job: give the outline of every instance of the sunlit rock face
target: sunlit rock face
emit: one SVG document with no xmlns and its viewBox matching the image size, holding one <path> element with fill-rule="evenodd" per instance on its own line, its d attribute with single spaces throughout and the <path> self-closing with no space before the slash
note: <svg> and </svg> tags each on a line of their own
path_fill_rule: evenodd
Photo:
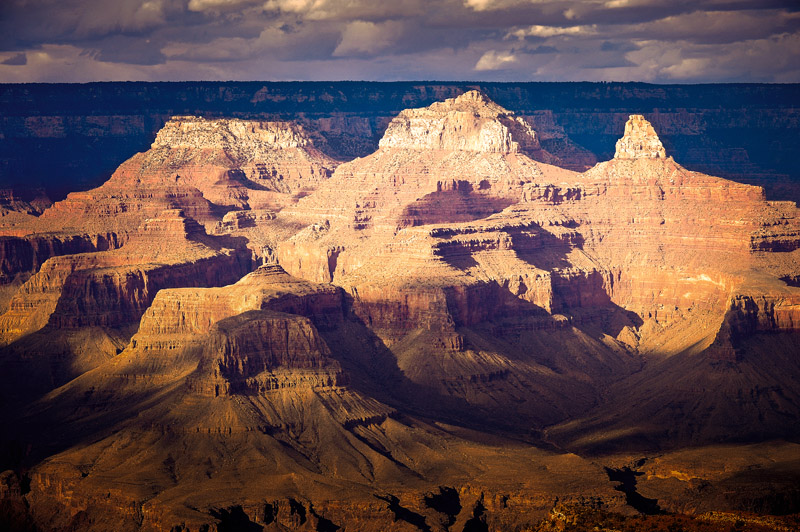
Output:
<svg viewBox="0 0 800 532">
<path fill-rule="evenodd" d="M 623 129 L 615 157 L 580 173 L 554 165 L 533 127 L 475 90 L 424 108 L 406 110 L 390 122 L 376 153 L 340 165 L 318 153 L 304 129 L 292 123 L 175 117 L 160 131 L 151 149 L 128 160 L 101 188 L 71 195 L 31 220 L 19 219 L 0 242 L 6 307 L 0 315 L 0 417 L 10 433 L 1 440 L 11 474 L 0 475 L 0 497 L 42 529 L 108 530 L 109 522 L 129 530 L 272 528 L 331 530 L 485 530 L 536 529 L 557 498 L 621 509 L 624 499 L 602 467 L 631 461 L 631 456 L 659 456 L 639 482 L 652 482 L 670 508 L 743 509 L 729 500 L 698 504 L 698 490 L 729 492 L 727 481 L 753 464 L 796 464 L 796 443 L 746 450 L 738 461 L 698 467 L 741 440 L 796 439 L 800 400 L 800 221 L 796 204 L 765 200 L 763 189 L 687 170 L 666 154 L 651 123 L 634 114 Z M 28 471 L 30 489 L 23 495 L 15 471 Z M 706 448 L 725 441 L 725 450 Z"/>
<path fill-rule="evenodd" d="M 397 148 L 435 150 L 462 150 L 486 152 L 506 153 L 541 150 L 536 134 L 527 122 L 491 101 L 478 91 L 469 91 L 457 97 L 433 104 L 427 108 L 406 110 L 392 120 L 379 144 L 380 148 Z"/>
<path fill-rule="evenodd" d="M 300 126 L 289 122 L 276 122 L 227 119 L 206 119 L 194 116 L 176 116 L 166 123 L 158 133 L 152 145 L 152 149 L 163 148 L 175 149 L 182 148 L 192 148 L 201 149 L 206 148 L 221 149 L 232 154 L 236 160 L 254 159 L 271 150 L 289 149 L 310 146 L 311 143 Z"/>
<path fill-rule="evenodd" d="M 163 210 L 178 209 L 211 232 L 224 221 L 224 213 L 233 210 L 231 217 L 242 216 L 243 211 L 259 210 L 269 214 L 297 201 L 329 177 L 338 163 L 317 150 L 301 126 L 288 122 L 229 119 L 208 119 L 192 116 L 180 116 L 171 118 L 160 131 L 148 151 L 136 154 L 122 164 L 103 185 L 91 190 L 70 193 L 67 198 L 54 204 L 38 217 L 20 218 L 20 213 L 8 220 L 0 235 L 0 310 L 6 305 L 11 294 L 3 293 L 2 285 L 23 282 L 50 257 L 80 252 L 101 251 L 120 247 L 132 238 L 145 220 L 157 218 Z"/>
<path fill-rule="evenodd" d="M 641 115 L 631 115 L 625 125 L 624 135 L 616 144 L 615 159 L 666 158 L 666 151 L 651 124 Z"/>
</svg>

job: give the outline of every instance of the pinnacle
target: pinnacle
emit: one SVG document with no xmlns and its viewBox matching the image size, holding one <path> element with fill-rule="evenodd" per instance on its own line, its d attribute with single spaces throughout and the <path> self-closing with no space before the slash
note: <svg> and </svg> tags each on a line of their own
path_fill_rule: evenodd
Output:
<svg viewBox="0 0 800 532">
<path fill-rule="evenodd" d="M 615 159 L 662 158 L 666 158 L 666 154 L 664 148 L 653 127 L 642 115 L 630 115 L 629 119 L 626 124 L 623 137 L 617 141 L 616 146 Z"/>
</svg>

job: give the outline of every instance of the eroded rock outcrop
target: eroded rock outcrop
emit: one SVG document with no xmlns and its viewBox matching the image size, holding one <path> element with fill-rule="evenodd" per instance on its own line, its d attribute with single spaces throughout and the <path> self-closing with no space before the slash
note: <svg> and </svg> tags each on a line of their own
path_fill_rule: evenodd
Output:
<svg viewBox="0 0 800 532">
<path fill-rule="evenodd" d="M 118 249 L 51 258 L 21 288 L 1 322 L 18 362 L 0 373 L 18 375 L 45 342 L 71 330 L 70 345 L 91 345 L 79 332 L 109 330 L 95 359 L 83 363 L 59 386 L 10 417 L 18 441 L 47 441 L 31 450 L 31 505 L 37 525 L 61 528 L 85 518 L 86 528 L 100 528 L 110 511 L 140 528 L 241 524 L 333 528 L 353 517 L 381 530 L 400 522 L 419 529 L 528 526 L 518 518 L 543 510 L 566 488 L 613 503 L 613 488 L 593 484 L 603 471 L 574 455 L 539 451 L 521 441 L 552 441 L 571 450 L 599 452 L 660 449 L 743 438 L 797 436 L 786 420 L 797 417 L 800 252 L 800 223 L 795 205 L 767 201 L 761 189 L 686 170 L 666 154 L 652 126 L 640 116 L 631 117 L 617 146 L 617 156 L 581 174 L 546 164 L 532 127 L 475 91 L 429 107 L 406 111 L 391 122 L 376 154 L 340 165 L 328 180 L 320 168 L 304 175 L 311 143 L 296 126 L 183 117 L 169 123 L 149 152 L 135 157 L 103 189 L 71 197 L 40 217 L 53 222 L 61 211 L 75 232 L 91 221 L 87 235 L 113 225 Z M 303 162 L 281 180 L 257 168 L 265 153 L 286 165 L 292 152 Z M 241 279 L 253 251 L 267 264 Z M 517 443 L 494 445 L 507 432 Z M 501 494 L 496 487 L 511 483 L 517 491 Z"/>
<path fill-rule="evenodd" d="M 629 445 L 672 447 L 679 441 L 713 441 L 750 437 L 756 424 L 763 435 L 786 436 L 785 426 L 779 421 L 786 412 L 785 400 L 777 401 L 779 414 L 763 412 L 769 399 L 761 390 L 771 387 L 779 397 L 797 396 L 786 374 L 796 375 L 796 364 L 788 363 L 798 331 L 796 320 L 798 290 L 780 279 L 793 279 L 798 267 L 798 224 L 795 205 L 765 201 L 762 189 L 688 171 L 668 158 L 664 158 L 647 124 L 635 119 L 625 136 L 639 140 L 622 142 L 616 159 L 596 165 L 570 186 L 582 189 L 573 201 L 552 202 L 540 194 L 525 209 L 561 214 L 572 219 L 584 250 L 604 273 L 604 288 L 613 303 L 636 314 L 643 322 L 635 329 L 623 329 L 618 336 L 649 359 L 643 371 L 621 383 L 618 397 L 634 397 L 600 407 L 581 419 L 554 427 L 552 436 L 575 447 L 608 451 Z M 608 437 L 618 430 L 632 432 Z"/>
<path fill-rule="evenodd" d="M 569 171 L 534 161 L 522 151 L 522 147 L 535 145 L 535 134 L 528 125 L 474 90 L 457 98 L 423 109 L 410 110 L 394 119 L 387 129 L 378 151 L 370 156 L 340 165 L 331 180 L 323 184 L 319 191 L 283 212 L 289 216 L 304 220 L 313 230 L 306 230 L 279 246 L 277 257 L 290 272 L 316 280 L 328 281 L 357 267 L 366 255 L 356 251 L 351 243 L 371 245 L 364 239 L 375 235 L 378 242 L 400 229 L 434 223 L 457 223 L 486 217 L 520 200 L 526 183 L 550 179 Z"/>
<path fill-rule="evenodd" d="M 291 123 L 226 119 L 212 120 L 189 116 L 171 119 L 158 134 L 149 151 L 135 155 L 118 168 L 107 182 L 95 189 L 84 192 L 75 192 L 46 210 L 37 218 L 32 216 L 0 226 L 0 310 L 4 307 L 13 291 L 51 257 L 75 253 L 113 249 L 125 244 L 145 219 L 157 217 L 164 209 L 180 209 L 193 219 L 213 230 L 226 209 L 265 208 L 277 210 L 312 190 L 330 175 L 337 163 L 314 148 L 302 128 Z M 260 257 L 264 244 L 253 245 L 251 250 Z"/>
<path fill-rule="evenodd" d="M 162 290 L 142 320 L 139 331 L 121 354 L 50 395 L 45 408 L 33 414 L 32 419 L 47 419 L 60 412 L 65 422 L 53 437 L 64 443 L 87 429 L 81 411 L 93 410 L 98 418 L 122 423 L 123 429 L 80 451 L 82 463 L 94 463 L 92 472 L 84 475 L 67 465 L 76 457 L 69 452 L 50 460 L 34 473 L 30 498 L 36 506 L 56 508 L 56 512 L 40 511 L 35 516 L 41 526 L 51 526 L 83 509 L 92 520 L 117 506 L 131 509 L 123 515 L 147 527 L 179 519 L 199 525 L 228 514 L 210 511 L 208 502 L 202 502 L 196 511 L 182 514 L 171 502 L 175 485 L 192 485 L 193 497 L 215 500 L 220 487 L 243 474 L 258 487 L 239 502 L 245 508 L 262 507 L 257 522 L 276 518 L 274 506 L 268 516 L 262 502 L 284 498 L 289 488 L 297 499 L 321 496 L 334 501 L 345 485 L 355 497 L 372 498 L 367 484 L 414 478 L 443 460 L 446 449 L 437 430 L 410 420 L 398 422 L 396 410 L 347 387 L 341 365 L 319 331 L 344 326 L 343 291 L 329 285 L 317 285 L 296 279 L 274 266 L 259 269 L 232 286 L 220 288 Z M 155 468 L 165 468 L 151 483 L 153 497 L 145 504 L 120 484 L 115 484 L 114 495 L 89 509 L 89 497 L 117 466 L 106 450 L 110 444 L 140 463 L 123 482 L 136 485 Z M 232 461 L 232 444 L 246 453 Z M 204 463 L 204 472 L 193 466 Z M 308 313 L 310 319 L 293 312 Z M 285 479 L 276 483 L 265 479 Z"/>
<path fill-rule="evenodd" d="M 666 158 L 666 153 L 662 144 L 651 124 L 641 115 L 631 115 L 625 126 L 624 136 L 617 141 L 616 146 L 615 159 L 654 158 Z"/>
<path fill-rule="evenodd" d="M 353 298 L 352 310 L 392 351 L 400 368 L 410 380 L 455 402 L 464 401 L 483 410 L 483 419 L 499 420 L 497 407 L 515 397 L 512 418 L 538 423 L 564 415 L 556 398 L 568 388 L 574 400 L 569 407 L 579 409 L 592 402 L 597 389 L 585 384 L 589 365 L 596 376 L 634 370 L 639 362 L 615 341 L 592 341 L 565 317 L 550 315 L 575 305 L 617 313 L 604 290 L 603 274 L 580 250 L 579 236 L 568 219 L 508 212 L 534 187 L 574 177 L 575 173 L 532 160 L 521 148 L 535 143 L 534 131 L 506 125 L 510 115 L 478 93 L 468 93 L 458 98 L 399 116 L 388 128 L 378 152 L 369 157 L 343 164 L 319 190 L 281 214 L 317 221 L 278 246 L 277 258 L 289 272 L 317 281 L 331 281 L 346 288 Z M 558 356 L 542 361 L 516 353 L 536 343 L 535 336 L 559 338 L 564 353 L 584 350 L 585 356 Z M 518 382 L 535 373 L 557 369 L 560 375 L 544 378 L 528 391 Z M 461 134 L 467 140 L 450 145 L 447 138 Z M 541 407 L 540 397 L 546 397 L 555 408 Z M 573 252 L 573 264 L 565 257 Z"/>
<path fill-rule="evenodd" d="M 557 331 L 563 344 L 587 345 L 581 329 L 604 331 L 604 341 L 591 347 L 602 362 L 593 375 L 637 370 L 637 364 L 620 353 L 637 353 L 658 359 L 682 353 L 703 353 L 708 361 L 717 360 L 729 326 L 729 301 L 751 293 L 756 270 L 769 271 L 768 280 L 758 280 L 756 291 L 768 300 L 790 301 L 796 291 L 780 281 L 798 270 L 797 247 L 800 241 L 795 207 L 765 200 L 762 189 L 686 170 L 666 155 L 651 125 L 641 117 L 632 117 L 620 142 L 618 156 L 582 174 L 555 172 L 520 155 L 519 164 L 539 171 L 518 182 L 517 199 L 493 213 L 480 215 L 473 198 L 481 192 L 469 179 L 454 180 L 452 190 L 463 194 L 433 203 L 429 215 L 411 193 L 425 181 L 409 178 L 421 157 L 438 160 L 439 146 L 429 149 L 424 133 L 416 146 L 409 119 L 397 126 L 411 149 L 382 147 L 372 158 L 343 165 L 329 184 L 342 190 L 364 178 L 354 210 L 343 200 L 325 212 L 317 207 L 322 196 L 308 198 L 297 206 L 327 220 L 299 233 L 279 250 L 278 258 L 297 274 L 342 284 L 353 295 L 355 312 L 376 332 L 397 357 L 399 366 L 410 378 L 477 405 L 480 392 L 496 400 L 509 392 L 510 375 L 524 375 L 527 370 L 502 358 L 510 353 L 483 336 L 469 334 L 493 322 L 492 337 L 526 346 L 528 330 L 541 339 Z M 581 372 L 561 354 L 547 360 L 547 365 L 578 378 Z M 392 156 L 393 180 L 383 180 L 377 162 Z M 768 329 L 795 335 L 796 326 L 790 317 Z M 392 211 L 419 215 L 417 222 L 403 225 Z M 453 365 L 427 362 L 444 352 Z M 791 316 L 793 303 L 780 303 L 781 314 Z M 460 205 L 479 219 L 458 218 Z M 737 334 L 757 333 L 761 329 L 736 326 Z M 430 108 L 413 119 L 437 116 Z M 514 410 L 521 415 L 526 409 L 522 398 Z M 437 165 L 439 180 L 450 169 Z M 485 189 L 497 190 L 494 181 Z"/>
<path fill-rule="evenodd" d="M 494 153 L 513 153 L 524 152 L 544 156 L 544 162 L 551 162 L 554 158 L 542 150 L 535 132 L 526 121 L 488 99 L 485 95 L 473 89 L 457 97 L 433 104 L 427 108 L 406 110 L 392 120 L 379 144 L 379 148 L 393 148 L 435 150 L 461 150 Z"/>
<path fill-rule="evenodd" d="M 206 198 L 217 204 L 257 208 L 271 202 L 280 204 L 279 194 L 293 194 L 312 190 L 330 176 L 337 163 L 317 150 L 302 128 L 294 123 L 224 119 L 206 119 L 190 115 L 172 118 L 159 132 L 142 166 L 171 174 L 162 176 L 195 186 L 201 190 Z"/>
<path fill-rule="evenodd" d="M 156 218 L 146 220 L 125 246 L 114 250 L 58 256 L 48 259 L 37 273 L 21 285 L 11 300 L 7 311 L 0 316 L 0 343 L 5 349 L 2 367 L 28 376 L 32 383 L 24 387 L 15 382 L 6 389 L 7 395 L 18 401 L 64 383 L 101 364 L 118 353 L 130 337 L 134 326 L 161 289 L 179 286 L 219 286 L 234 282 L 252 269 L 250 253 L 243 245 L 208 236 L 200 225 L 177 210 L 167 210 Z M 36 352 L 36 364 L 25 363 L 31 352 Z"/>
</svg>

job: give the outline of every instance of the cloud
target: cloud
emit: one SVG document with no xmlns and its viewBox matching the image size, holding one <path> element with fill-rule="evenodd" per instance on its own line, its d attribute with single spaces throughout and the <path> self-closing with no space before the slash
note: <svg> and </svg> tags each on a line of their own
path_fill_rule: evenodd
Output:
<svg viewBox="0 0 800 532">
<path fill-rule="evenodd" d="M 742 72 L 747 72 L 749 81 L 760 82 L 784 82 L 800 80 L 800 34 L 784 34 L 767 38 L 731 44 L 722 47 L 712 44 L 696 44 L 684 41 L 667 42 L 658 40 L 638 42 L 638 49 L 625 55 L 636 66 L 638 74 L 646 80 L 659 81 L 669 80 L 680 81 L 691 81 L 699 79 L 706 81 L 739 81 L 733 75 Z"/>
<path fill-rule="evenodd" d="M 541 3 L 541 0 L 464 0 L 464 5 L 476 11 L 481 11 L 500 10 L 521 5 L 528 3 Z"/>
<path fill-rule="evenodd" d="M 26 82 L 32 79 L 44 82 L 80 82 L 88 80 L 107 81 L 123 81 L 141 79 L 153 79 L 151 72 L 155 72 L 154 67 L 133 66 L 125 64 L 106 62 L 97 59 L 96 54 L 86 53 L 84 49 L 69 45 L 43 45 L 37 50 L 26 52 L 27 62 L 24 66 L 14 66 L 0 65 L 0 76 L 6 82 Z"/>
<path fill-rule="evenodd" d="M 171 25 L 182 26 L 186 0 L 116 0 L 112 2 L 95 2 L 83 0 L 4 0 L 0 9 L 0 50 L 20 49 L 48 44 L 75 44 L 93 41 L 92 46 L 97 47 L 98 41 L 108 37 L 123 35 L 136 36 L 144 40 L 153 32 Z"/>
<path fill-rule="evenodd" d="M 342 40 L 333 52 L 333 57 L 343 57 L 359 55 L 369 55 L 389 49 L 403 33 L 404 29 L 401 22 L 393 21 L 377 24 L 372 22 L 356 21 L 347 25 L 342 33 Z"/>
<path fill-rule="evenodd" d="M 0 64 L 5 65 L 18 66 L 27 65 L 27 53 L 18 53 L 0 62 Z"/>
<path fill-rule="evenodd" d="M 594 34 L 597 29 L 593 26 L 577 26 L 561 27 L 553 26 L 533 25 L 526 28 L 515 30 L 507 35 L 514 36 L 520 39 L 527 37 L 539 37 L 544 38 L 567 35 L 585 35 Z"/>
<path fill-rule="evenodd" d="M 499 52 L 491 50 L 483 54 L 475 65 L 474 70 L 479 71 L 497 70 L 505 67 L 512 63 L 517 62 L 517 58 L 514 54 L 506 52 Z"/>
<path fill-rule="evenodd" d="M 171 43 L 160 50 L 166 57 L 173 60 L 208 62 L 220 62 L 243 61 L 261 56 L 265 56 L 274 61 L 281 61 L 301 59 L 312 60 L 330 57 L 340 38 L 339 33 L 335 27 L 312 27 L 307 25 L 291 26 L 281 24 L 267 26 L 255 38 L 233 37 L 225 37 L 217 38 L 207 43 L 181 42 Z"/>
<path fill-rule="evenodd" d="M 337 20 L 349 22 L 358 20 L 365 21 L 380 21 L 420 15 L 424 15 L 429 11 L 436 8 L 436 2 L 428 2 L 424 0 L 393 0 L 389 2 L 383 2 L 372 0 L 265 0 L 264 10 L 300 15 L 306 20 Z"/>
<path fill-rule="evenodd" d="M 152 65 L 164 63 L 166 58 L 162 52 L 160 43 L 148 40 L 142 41 L 134 37 L 123 35 L 115 35 L 104 40 L 101 47 L 95 50 L 85 50 L 85 54 L 91 55 L 99 61 L 115 63 L 122 63 L 136 65 Z"/>
<path fill-rule="evenodd" d="M 259 0 L 190 0 L 187 7 L 191 11 L 199 12 L 210 11 L 217 11 L 235 9 L 250 4 L 255 4 L 259 2 Z"/>
<path fill-rule="evenodd" d="M 486 10 L 491 9 L 493 5 L 497 5 L 498 2 L 495 0 L 465 0 L 464 4 L 469 7 L 477 11 L 482 11 Z"/>
<path fill-rule="evenodd" d="M 470 79 L 496 81 L 563 80 L 638 80 L 664 82 L 727 81 L 800 81 L 800 9 L 795 0 L 411 0 L 173 0 L 0 0 L 0 78 L 4 81 L 89 81 L 95 79 L 403 79 Z"/>
</svg>

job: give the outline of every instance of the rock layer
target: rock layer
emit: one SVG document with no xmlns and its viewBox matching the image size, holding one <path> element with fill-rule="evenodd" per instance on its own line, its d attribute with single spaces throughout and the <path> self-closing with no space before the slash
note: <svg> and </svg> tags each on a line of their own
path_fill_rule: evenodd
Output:
<svg viewBox="0 0 800 532">
<path fill-rule="evenodd" d="M 618 460 L 607 471 L 636 467 L 631 454 L 588 461 L 547 445 L 582 453 L 654 452 L 765 437 L 796 438 L 798 359 L 800 312 L 800 222 L 795 204 L 767 201 L 762 189 L 687 170 L 666 155 L 652 125 L 641 116 L 630 117 L 613 159 L 580 173 L 550 165 L 530 124 L 474 91 L 427 108 L 408 110 L 390 122 L 376 154 L 339 165 L 331 176 L 299 126 L 181 117 L 169 123 L 148 152 L 133 157 L 101 189 L 73 195 L 44 212 L 26 234 L 8 237 L 4 273 L 18 288 L 1 320 L 2 416 L 11 431 L 3 445 L 23 452 L 1 454 L 14 468 L 30 468 L 30 492 L 14 489 L 13 475 L 0 476 L 9 498 L 41 528 L 107 529 L 111 516 L 133 530 L 244 525 L 328 529 L 353 523 L 365 530 L 411 527 L 424 530 L 533 528 L 557 497 L 619 507 L 622 499 L 599 464 Z M 54 244 L 70 236 L 92 242 L 91 253 L 73 253 Z M 59 221 L 67 227 L 45 237 L 32 233 Z M 55 238 L 42 254 L 31 253 L 36 238 Z M 657 486 L 689 502 L 691 489 Z M 248 275 L 253 253 L 266 264 Z M 273 160 L 285 173 L 258 169 Z"/>
<path fill-rule="evenodd" d="M 512 153 L 523 152 L 543 157 L 544 162 L 552 162 L 554 158 L 542 150 L 535 132 L 526 121 L 491 101 L 481 92 L 473 90 L 454 98 L 432 104 L 430 107 L 403 111 L 391 121 L 379 144 L 379 148 L 396 148 L 430 150 L 461 150 L 494 153 Z"/>
<path fill-rule="evenodd" d="M 621 159 L 650 158 L 665 158 L 666 154 L 662 144 L 651 124 L 641 115 L 631 115 L 625 125 L 625 129 L 623 137 L 617 141 L 616 146 L 615 159 Z"/>
</svg>

